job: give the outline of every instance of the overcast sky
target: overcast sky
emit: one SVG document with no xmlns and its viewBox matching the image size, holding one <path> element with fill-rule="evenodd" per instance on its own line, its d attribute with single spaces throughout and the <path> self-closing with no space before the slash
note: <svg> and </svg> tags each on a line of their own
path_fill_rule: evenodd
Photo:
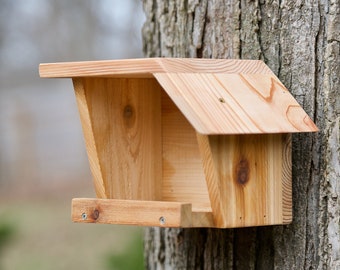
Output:
<svg viewBox="0 0 340 270">
<path fill-rule="evenodd" d="M 142 48 L 141 41 L 141 28 L 144 18 L 141 1 L 135 0 L 103 0 L 99 1 L 89 0 L 0 0 L 1 7 L 0 16 L 0 57 L 2 69 L 19 69 L 31 67 L 31 63 L 63 61 L 140 57 Z"/>
</svg>

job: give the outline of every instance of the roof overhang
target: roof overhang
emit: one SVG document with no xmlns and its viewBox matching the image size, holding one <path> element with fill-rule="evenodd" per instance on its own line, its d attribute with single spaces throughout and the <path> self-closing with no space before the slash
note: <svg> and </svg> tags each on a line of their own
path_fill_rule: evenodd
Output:
<svg viewBox="0 0 340 270">
<path fill-rule="evenodd" d="M 54 78 L 96 77 L 123 78 L 155 78 L 160 84 L 179 109 L 195 129 L 199 133 L 212 135 L 216 134 L 254 134 L 277 133 L 312 132 L 318 131 L 317 127 L 302 108 L 275 75 L 262 61 L 256 60 L 195 59 L 157 58 L 149 58 L 145 59 L 137 59 L 102 61 L 77 62 L 40 64 L 40 76 Z"/>
</svg>

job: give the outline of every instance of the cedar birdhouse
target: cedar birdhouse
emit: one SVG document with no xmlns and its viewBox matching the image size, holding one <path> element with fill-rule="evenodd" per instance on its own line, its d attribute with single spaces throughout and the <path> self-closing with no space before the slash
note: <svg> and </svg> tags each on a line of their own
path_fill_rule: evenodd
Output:
<svg viewBox="0 0 340 270">
<path fill-rule="evenodd" d="M 40 64 L 40 77 L 72 78 L 97 198 L 87 199 L 72 199 L 72 221 L 171 227 L 212 227 L 223 228 L 283 224 L 291 223 L 292 217 L 291 163 L 291 132 L 314 132 L 318 129 L 297 102 L 273 73 L 263 62 L 254 60 L 173 59 L 165 58 L 83 62 Z"/>
</svg>

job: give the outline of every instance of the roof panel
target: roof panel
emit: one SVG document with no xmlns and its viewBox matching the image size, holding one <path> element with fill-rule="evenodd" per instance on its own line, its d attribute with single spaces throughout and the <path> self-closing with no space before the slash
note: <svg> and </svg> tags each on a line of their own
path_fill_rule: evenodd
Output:
<svg viewBox="0 0 340 270">
<path fill-rule="evenodd" d="M 283 85 L 273 75 L 259 74 L 229 74 L 197 73 L 155 73 L 154 76 L 172 99 L 188 120 L 199 133 L 206 134 L 232 134 L 277 133 L 309 132 L 317 131 L 317 128 L 304 111 Z"/>
<path fill-rule="evenodd" d="M 100 61 L 41 64 L 39 69 L 41 77 L 131 77 L 136 78 L 145 77 L 150 78 L 155 77 L 195 129 L 202 134 L 236 134 L 269 133 L 311 132 L 319 130 L 312 121 L 274 74 L 262 61 L 255 60 L 215 59 L 152 58 L 134 59 Z"/>
</svg>

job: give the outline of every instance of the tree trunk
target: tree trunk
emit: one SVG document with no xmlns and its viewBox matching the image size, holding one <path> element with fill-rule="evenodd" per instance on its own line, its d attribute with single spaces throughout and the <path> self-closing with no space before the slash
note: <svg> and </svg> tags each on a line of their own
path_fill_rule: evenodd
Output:
<svg viewBox="0 0 340 270">
<path fill-rule="evenodd" d="M 275 226 L 233 229 L 170 229 L 150 228 L 145 231 L 145 260 L 147 269 L 333 269 L 340 270 L 340 167 L 339 163 L 340 79 L 340 0 L 270 0 L 200 0 L 144 0 L 146 19 L 143 29 L 144 52 L 147 57 L 187 57 L 261 59 L 272 69 L 321 130 L 316 134 L 293 134 L 293 224 L 286 226 Z"/>
</svg>

